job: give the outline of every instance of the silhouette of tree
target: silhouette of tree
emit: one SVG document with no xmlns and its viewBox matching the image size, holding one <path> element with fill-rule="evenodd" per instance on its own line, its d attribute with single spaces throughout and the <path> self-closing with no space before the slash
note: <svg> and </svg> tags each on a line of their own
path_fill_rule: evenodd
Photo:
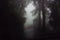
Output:
<svg viewBox="0 0 60 40">
<path fill-rule="evenodd" d="M 60 30 L 58 29 L 60 25 L 60 20 L 59 22 L 60 18 L 59 11 L 60 6 L 59 8 L 60 2 L 59 4 L 60 1 L 59 0 L 55 0 L 55 1 L 48 4 L 47 6 L 49 6 L 49 9 L 50 7 L 52 12 L 50 17 L 52 17 L 54 21 L 49 20 L 51 21 L 49 22 L 52 27 L 54 28 L 54 33 L 56 30 Z M 36 2 L 38 2 L 39 7 L 38 5 L 39 9 L 38 7 L 39 14 L 38 17 L 39 15 L 39 23 L 38 21 L 39 25 L 38 28 L 38 32 L 40 32 L 41 23 L 40 19 L 41 21 L 40 15 L 40 11 L 42 10 L 43 14 L 42 12 L 43 16 L 43 25 L 41 29 L 42 29 L 42 32 L 46 32 L 46 30 L 45 26 L 46 28 L 45 23 L 45 14 L 46 10 L 45 12 L 45 6 L 44 5 L 45 1 L 43 0 L 44 1 L 40 0 L 33 0 L 36 6 Z M 40 36 L 39 34 L 41 33 L 37 34 Z M 57 26 L 58 26 L 58 27 L 57 28 Z M 42 9 L 41 9 L 41 8 L 42 8 Z"/>
<path fill-rule="evenodd" d="M 54 21 L 50 21 L 50 23 L 54 28 L 54 30 L 59 31 L 60 25 L 60 20 L 59 22 L 60 18 L 60 13 L 59 12 L 60 8 L 59 10 L 60 6 L 59 8 L 60 2 L 59 0 L 55 0 L 52 4 L 51 2 L 49 7 L 51 8 L 52 14 L 51 12 L 51 17 L 52 17 Z"/>
<path fill-rule="evenodd" d="M 1 34 L 2 38 L 0 39 L 5 40 L 5 39 L 8 40 L 16 40 L 23 39 L 24 35 L 23 37 L 24 30 L 23 32 L 23 27 L 25 20 L 24 16 L 23 18 L 24 12 L 24 5 L 25 7 L 24 2 L 25 4 L 24 0 L 19 0 L 21 1 L 15 0 L 2 0 L 4 1 L 1 0 L 1 4 L 0 2 L 1 6 L 0 8 L 2 8 L 0 10 L 2 11 L 0 12 L 2 15 L 1 16 L 2 20 L 1 18 L 2 23 L 1 21 L 2 25 L 1 26 Z M 21 3 L 19 4 L 18 4 L 19 1 Z M 20 8 L 20 6 L 21 6 L 21 7 Z M 7 37 L 6 38 L 6 36 L 7 36 Z M 18 2 L 17 2 L 17 1 L 18 1 Z"/>
</svg>

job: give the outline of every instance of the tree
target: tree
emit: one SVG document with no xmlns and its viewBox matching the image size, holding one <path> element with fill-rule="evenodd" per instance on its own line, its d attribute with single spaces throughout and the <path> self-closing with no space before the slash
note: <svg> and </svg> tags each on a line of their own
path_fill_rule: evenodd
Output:
<svg viewBox="0 0 60 40">
<path fill-rule="evenodd" d="M 60 8 L 59 10 L 60 6 L 59 8 L 60 2 L 59 0 L 56 0 L 52 3 L 51 3 L 49 7 L 50 7 L 52 12 L 51 17 L 52 17 L 54 21 L 50 21 L 50 23 L 54 28 L 54 30 L 59 31 L 60 25 L 60 20 L 59 22 L 60 18 L 60 13 L 59 12 Z"/>
<path fill-rule="evenodd" d="M 24 16 L 23 18 L 24 12 L 22 12 L 24 8 L 24 7 L 23 3 L 24 4 L 23 0 L 19 0 L 21 1 L 20 3 L 22 4 L 18 4 L 23 6 L 21 7 L 17 6 L 18 3 L 16 3 L 16 0 L 5 0 L 1 1 L 3 3 L 0 3 L 1 5 L 0 9 L 1 7 L 0 11 L 1 9 L 1 15 L 2 13 L 1 18 L 2 16 L 1 23 L 3 23 L 1 26 L 1 38 L 2 36 L 1 40 L 6 40 L 4 39 L 9 40 L 17 40 L 21 39 L 21 36 L 23 39 L 23 33 L 22 35 L 23 31 L 23 25 L 25 21 L 25 20 Z M 20 11 L 19 12 L 19 10 L 20 10 Z M 4 25 L 4 26 L 3 27 L 3 25 Z M 7 36 L 7 37 L 6 38 L 6 36 Z M 17 0 L 17 1 L 18 1 L 18 0 Z"/>
</svg>

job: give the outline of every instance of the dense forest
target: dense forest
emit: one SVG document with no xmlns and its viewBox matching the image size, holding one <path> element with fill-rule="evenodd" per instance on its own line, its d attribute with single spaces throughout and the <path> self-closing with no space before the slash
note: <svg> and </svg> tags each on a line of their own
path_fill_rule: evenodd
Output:
<svg viewBox="0 0 60 40">
<path fill-rule="evenodd" d="M 39 39 L 43 38 L 41 39 L 46 38 L 46 39 L 49 38 L 51 39 L 52 37 L 53 39 L 58 38 L 60 37 L 59 32 L 60 34 L 60 13 L 59 15 L 60 11 L 60 0 L 1 0 L 0 3 L 0 11 L 1 9 L 0 14 L 2 14 L 0 18 L 1 18 L 0 21 L 1 19 L 0 24 L 1 22 L 0 28 L 1 32 L 0 30 L 0 38 L 1 36 L 0 40 L 6 40 L 4 39 L 9 40 L 24 40 L 35 39 Z M 28 27 L 32 29 L 27 29 Z M 26 38 L 27 33 L 28 35 Z M 30 32 L 31 34 L 32 35 L 29 34 Z M 30 35 L 31 38 L 29 38 Z"/>
</svg>

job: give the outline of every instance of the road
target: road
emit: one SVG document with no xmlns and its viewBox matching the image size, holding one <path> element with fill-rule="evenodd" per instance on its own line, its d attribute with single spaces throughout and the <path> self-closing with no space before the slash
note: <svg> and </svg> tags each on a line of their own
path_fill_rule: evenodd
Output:
<svg viewBox="0 0 60 40">
<path fill-rule="evenodd" d="M 28 27 L 24 30 L 26 38 L 33 38 L 34 33 L 34 29 L 31 25 L 31 27 Z"/>
</svg>

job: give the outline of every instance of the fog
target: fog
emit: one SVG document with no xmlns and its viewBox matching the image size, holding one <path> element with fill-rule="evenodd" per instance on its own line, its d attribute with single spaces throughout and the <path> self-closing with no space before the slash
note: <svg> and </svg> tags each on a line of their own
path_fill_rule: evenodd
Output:
<svg viewBox="0 0 60 40">
<path fill-rule="evenodd" d="M 33 19 L 36 17 L 32 15 L 34 14 L 31 13 L 31 11 L 35 10 L 35 6 L 33 5 L 33 1 L 32 1 L 26 6 L 25 10 L 26 12 L 25 16 L 26 18 L 26 21 L 25 26 L 28 26 L 33 24 Z"/>
</svg>

